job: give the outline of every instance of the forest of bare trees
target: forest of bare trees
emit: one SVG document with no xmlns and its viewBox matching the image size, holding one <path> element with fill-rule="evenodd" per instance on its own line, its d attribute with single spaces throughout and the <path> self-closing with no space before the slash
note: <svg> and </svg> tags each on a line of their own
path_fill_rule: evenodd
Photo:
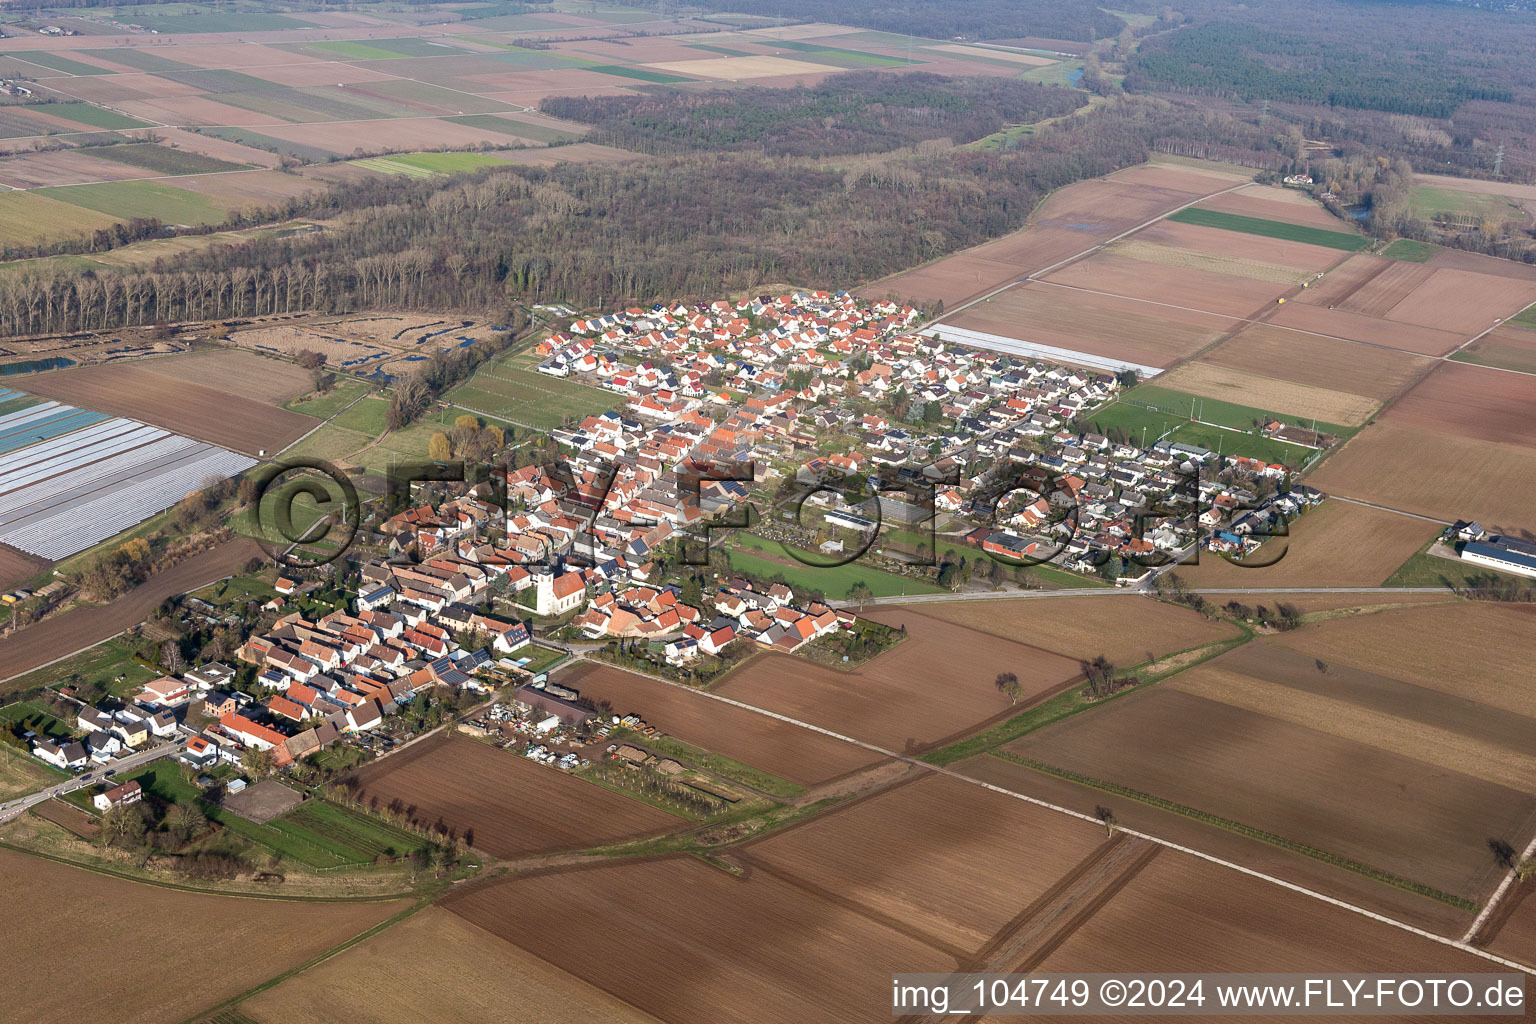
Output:
<svg viewBox="0 0 1536 1024">
<path fill-rule="evenodd" d="M 894 75 L 870 71 L 837 75 L 810 88 L 744 87 L 703 91 L 665 90 L 642 95 L 546 97 L 540 109 L 550 115 L 594 125 L 597 131 L 587 139 L 653 155 L 716 150 L 754 150 L 776 155 L 811 156 L 888 151 L 942 136 L 965 144 L 1013 125 L 1031 123 L 1070 113 L 1087 103 L 1086 95 L 1077 90 L 1000 77 L 950 77 L 921 72 Z"/>
</svg>

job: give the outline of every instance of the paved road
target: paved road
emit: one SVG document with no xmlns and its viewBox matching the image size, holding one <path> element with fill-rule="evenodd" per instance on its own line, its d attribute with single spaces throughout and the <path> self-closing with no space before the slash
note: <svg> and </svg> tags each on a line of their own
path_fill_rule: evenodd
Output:
<svg viewBox="0 0 1536 1024">
<path fill-rule="evenodd" d="M 179 737 L 171 742 L 166 742 L 103 766 L 93 765 L 80 775 L 35 793 L 0 804 L 0 823 L 11 820 L 33 806 L 102 781 L 105 770 L 114 770 L 115 776 L 119 776 L 130 770 L 163 758 L 178 755 L 185 750 L 185 737 Z"/>
</svg>

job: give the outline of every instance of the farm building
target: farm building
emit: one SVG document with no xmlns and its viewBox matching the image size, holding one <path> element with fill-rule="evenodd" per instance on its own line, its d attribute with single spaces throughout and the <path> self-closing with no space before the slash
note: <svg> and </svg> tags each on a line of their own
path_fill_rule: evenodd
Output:
<svg viewBox="0 0 1536 1024">
<path fill-rule="evenodd" d="M 1536 544 L 1507 538 L 1502 538 L 1489 542 L 1473 542 L 1465 544 L 1461 552 L 1461 559 L 1502 572 L 1536 578 Z"/>
<path fill-rule="evenodd" d="M 533 711 L 556 717 L 562 723 L 571 727 L 581 727 L 592 717 L 593 712 L 574 703 L 548 694 L 531 686 L 526 685 L 518 688 L 514 696 L 515 701 Z"/>
</svg>

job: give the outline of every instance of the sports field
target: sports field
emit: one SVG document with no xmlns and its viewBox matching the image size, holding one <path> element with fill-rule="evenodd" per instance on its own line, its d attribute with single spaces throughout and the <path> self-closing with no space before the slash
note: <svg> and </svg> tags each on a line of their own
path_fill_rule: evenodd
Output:
<svg viewBox="0 0 1536 1024">
<path fill-rule="evenodd" d="M 814 564 L 806 564 L 784 550 L 779 544 L 744 533 L 735 533 L 725 547 L 733 569 L 766 579 L 782 576 L 787 584 L 798 591 L 820 592 L 835 600 L 845 599 L 854 585 L 861 583 L 869 587 L 873 596 L 882 597 L 904 594 L 939 593 L 941 589 L 925 581 L 884 572 L 855 561 L 846 565 L 824 567 Z M 801 551 L 800 556 L 810 562 L 829 562 L 826 557 Z"/>
<path fill-rule="evenodd" d="M 526 368 L 530 364 L 526 356 L 505 357 L 482 368 L 463 385 L 448 394 L 447 400 L 466 409 L 496 418 L 545 429 L 561 426 L 565 421 L 623 406 L 623 396 L 565 379 L 548 376 Z"/>
</svg>

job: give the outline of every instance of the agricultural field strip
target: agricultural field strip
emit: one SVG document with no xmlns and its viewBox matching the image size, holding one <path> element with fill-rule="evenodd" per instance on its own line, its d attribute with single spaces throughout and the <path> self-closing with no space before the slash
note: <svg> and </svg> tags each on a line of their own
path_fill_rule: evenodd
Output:
<svg viewBox="0 0 1536 1024">
<path fill-rule="evenodd" d="M 466 52 L 455 52 L 450 54 L 391 58 L 356 58 L 354 62 L 343 59 L 327 61 L 299 61 L 276 64 L 259 64 L 237 65 L 216 69 L 237 72 L 242 68 L 255 68 L 264 70 L 287 67 L 314 67 L 320 64 L 349 64 L 361 61 L 372 63 L 376 60 L 395 59 L 423 60 L 433 56 L 464 57 Z M 365 123 L 380 120 L 398 121 L 419 120 L 436 120 L 445 115 L 417 115 L 402 117 L 380 116 L 376 118 L 362 118 L 307 121 L 303 124 L 342 124 Z M 410 82 L 468 96 L 482 102 L 488 100 L 485 95 L 405 76 L 391 75 L 387 72 L 379 71 L 387 76 L 387 81 Z M 210 127 L 254 129 L 273 126 L 266 122 L 260 124 L 180 125 L 140 114 L 136 116 L 159 127 L 176 128 Z M 113 109 L 102 104 L 87 100 L 55 85 L 42 85 L 50 91 L 57 92 L 79 102 L 87 102 L 105 109 Z M 510 112 L 535 113 L 535 107 L 506 102 L 503 110 L 487 113 Z M 65 79 L 79 77 L 63 73 L 44 75 L 37 78 Z M 50 138 L 57 132 L 32 136 L 18 136 L 14 139 Z M 95 129 L 74 134 L 84 134 L 114 130 L 109 129 Z M 122 72 L 107 74 L 141 75 L 147 72 Z M 237 173 L 232 171 L 206 173 Z"/>
<path fill-rule="evenodd" d="M 52 559 L 68 556 L 164 510 L 211 474 L 230 475 L 254 465 L 256 461 L 209 444 L 125 418 L 85 413 L 95 421 L 78 423 L 79 428 L 18 449 L 0 473 L 0 540 L 29 553 Z M 12 434 L 41 429 L 60 417 L 72 424 L 81 411 L 53 402 L 4 417 Z M 43 418 L 27 415 L 40 407 L 45 410 Z"/>
<path fill-rule="evenodd" d="M 85 550 L 165 510 L 204 484 L 211 477 L 229 478 L 256 464 L 255 459 L 210 446 L 193 456 L 160 468 L 153 477 L 135 479 L 120 487 L 42 515 L 8 535 L 7 542 L 24 551 L 56 561 Z"/>
<path fill-rule="evenodd" d="M 117 418 L 98 425 L 97 431 L 81 431 L 19 450 L 0 473 L 0 496 L 16 488 L 54 476 L 69 469 L 88 464 L 125 450 L 168 436 L 169 432 L 125 419 Z M 0 515 L 7 509 L 4 499 L 0 497 Z"/>
<path fill-rule="evenodd" d="M 1475 947 L 1464 940 L 1442 936 L 1311 889 L 1151 834 L 1122 827 L 1121 832 L 1201 859 L 1425 938 L 1524 973 L 1536 973 L 1531 967 Z M 1096 817 L 1000 786 L 967 776 L 951 769 L 880 747 L 828 729 L 721 695 L 657 677 L 645 676 L 671 687 L 819 733 L 842 742 L 857 746 L 891 759 L 936 772 L 991 791 L 1100 826 L 1101 822 Z"/>
<path fill-rule="evenodd" d="M 1035 278 L 1032 283 L 1117 299 L 1221 318 L 1243 325 L 1262 325 L 1267 328 L 1394 353 L 1403 351 L 1387 345 L 1274 323 L 1266 319 L 1254 317 L 1243 317 L 1149 299 L 1102 291 L 1081 286 Z M 1424 358 L 1448 361 L 1456 354 L 1502 325 L 1496 324 L 1468 339 L 1451 352 L 1443 356 L 1424 356 Z M 1525 371 L 1515 370 L 1503 367 L 1484 366 L 1484 368 L 1531 375 Z"/>
<path fill-rule="evenodd" d="M 934 319 L 930 324 L 937 324 L 974 306 L 981 304 L 1002 293 L 1020 284 L 1040 279 L 1063 267 L 1133 235 L 1164 220 L 1171 215 L 1213 198 L 1238 190 L 1253 182 L 1247 181 L 1216 192 L 1200 196 L 1177 208 L 1166 212 L 1128 229 L 1117 235 L 1094 244 L 1053 264 L 1003 285 L 987 293 L 946 311 L 943 315 Z"/>
<path fill-rule="evenodd" d="M 1515 868 L 1506 872 L 1499 885 L 1463 935 L 1461 941 L 1469 944 L 1503 900 L 1511 887 L 1520 878 Z M 1536 853 L 1536 835 L 1531 840 L 1520 854 L 1517 864 L 1527 861 Z"/>
<path fill-rule="evenodd" d="M 113 455 L 85 468 L 83 463 L 60 459 L 56 470 L 67 475 L 55 476 L 52 465 L 47 470 L 49 477 L 24 484 L 0 498 L 0 536 L 25 520 L 81 496 L 127 483 L 145 474 L 203 453 L 212 447 L 188 438 L 170 434 Z"/>
<path fill-rule="evenodd" d="M 203 178 L 216 176 L 260 173 L 265 174 L 271 173 L 268 168 L 258 167 L 216 171 L 201 171 L 194 174 L 167 174 L 128 178 L 115 177 L 55 184 L 41 184 L 7 187 L 7 191 L 22 192 L 38 189 L 59 189 L 77 186 L 111 184 L 119 182 L 142 182 L 172 180 L 185 180 L 191 178 Z M 162 127 L 178 127 L 163 124 Z"/>
<path fill-rule="evenodd" d="M 943 322 L 969 308 L 983 303 L 1017 285 L 1029 282 L 1189 312 L 1224 318 L 1236 324 L 1264 323 L 1270 328 L 1386 351 L 1401 351 L 1385 345 L 1266 322 L 1253 317 L 1240 317 L 1149 299 L 1121 295 L 1044 279 L 1053 272 L 1126 238 L 1199 203 L 1240 189 L 1251 183 L 1245 183 L 1197 199 L 1184 206 L 1132 228 L 1112 238 L 1096 244 L 1076 254 L 960 305 L 931 321 L 925 333 L 941 333 L 940 326 Z M 1467 340 L 1454 350 L 1440 357 L 1429 357 L 1447 361 L 1501 325 L 1495 324 Z M 1485 366 L 1485 368 L 1532 376 L 1529 372 L 1503 367 Z M 968 332 L 983 341 L 994 336 L 979 332 Z M 1159 368 L 1147 368 L 1149 377 L 1163 371 Z M 1022 342 L 1028 347 L 1043 349 L 1051 347 Z M 950 333 L 962 329 L 949 326 Z M 1105 357 L 1092 357 L 1103 362 Z M 1052 348 L 1052 352 L 1064 351 Z M 993 346 L 981 344 L 985 348 Z"/>
</svg>

